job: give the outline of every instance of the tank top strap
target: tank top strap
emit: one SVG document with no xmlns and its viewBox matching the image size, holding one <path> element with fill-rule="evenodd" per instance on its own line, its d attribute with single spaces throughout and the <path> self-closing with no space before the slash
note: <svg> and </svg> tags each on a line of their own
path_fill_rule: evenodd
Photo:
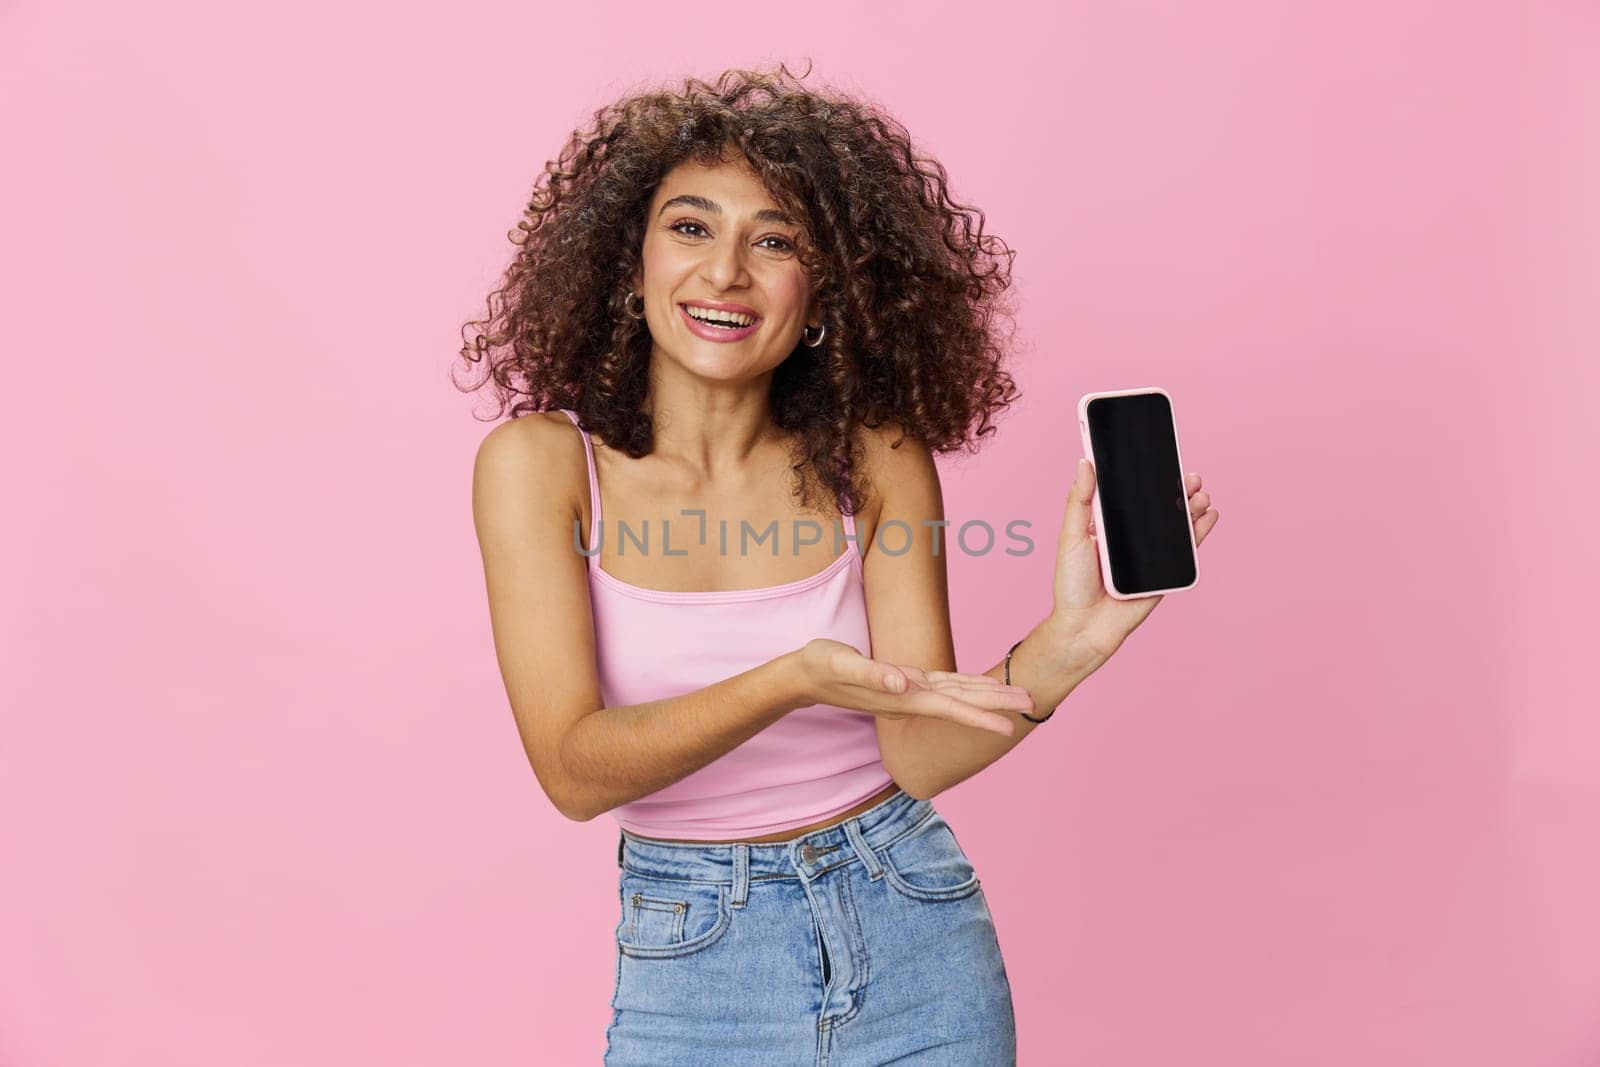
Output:
<svg viewBox="0 0 1600 1067">
<path fill-rule="evenodd" d="M 587 557 L 590 567 L 597 567 L 599 558 L 594 548 L 598 541 L 601 518 L 601 506 L 595 458 L 592 441 L 587 431 L 583 429 L 576 413 L 569 409 L 558 409 L 569 418 L 577 429 L 584 444 L 591 505 L 591 519 L 585 549 L 593 553 Z"/>
<path fill-rule="evenodd" d="M 864 547 L 854 540 L 857 536 L 856 516 L 852 514 L 845 514 L 841 508 L 841 522 L 845 536 L 851 539 L 846 542 L 845 549 L 852 557 L 851 568 L 860 575 L 863 566 L 862 557 Z"/>
</svg>

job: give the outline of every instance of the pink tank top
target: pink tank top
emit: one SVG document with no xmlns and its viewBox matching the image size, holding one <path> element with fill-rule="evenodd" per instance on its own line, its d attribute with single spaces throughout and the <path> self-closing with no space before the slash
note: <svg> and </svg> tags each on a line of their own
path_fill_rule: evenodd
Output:
<svg viewBox="0 0 1600 1067">
<path fill-rule="evenodd" d="M 601 697 L 606 707 L 624 706 L 686 694 L 745 671 L 820 636 L 837 640 L 872 655 L 860 556 L 853 539 L 828 567 L 809 577 L 780 585 L 727 591 L 665 591 L 636 586 L 603 571 L 599 564 L 601 505 L 593 445 L 574 411 L 561 409 L 580 431 L 586 451 L 592 517 L 586 544 Z M 808 824 L 849 809 L 890 784 L 877 743 L 874 716 L 856 710 L 818 703 L 792 712 L 711 763 L 660 790 L 611 810 L 621 827 L 644 836 L 700 840 L 749 838 Z M 845 535 L 855 538 L 854 516 L 842 516 Z"/>
</svg>

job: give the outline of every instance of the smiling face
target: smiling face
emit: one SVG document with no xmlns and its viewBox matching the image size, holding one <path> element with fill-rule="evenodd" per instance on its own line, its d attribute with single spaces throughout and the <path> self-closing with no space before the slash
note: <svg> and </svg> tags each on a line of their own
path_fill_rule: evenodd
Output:
<svg viewBox="0 0 1600 1067">
<path fill-rule="evenodd" d="M 709 167 L 689 159 L 664 176 L 649 205 L 642 251 L 641 276 L 633 287 L 642 299 L 656 357 L 668 358 L 694 375 L 725 381 L 747 380 L 772 370 L 794 352 L 806 324 L 820 325 L 812 287 L 796 254 L 802 229 L 788 219 L 747 164 L 741 159 Z"/>
</svg>

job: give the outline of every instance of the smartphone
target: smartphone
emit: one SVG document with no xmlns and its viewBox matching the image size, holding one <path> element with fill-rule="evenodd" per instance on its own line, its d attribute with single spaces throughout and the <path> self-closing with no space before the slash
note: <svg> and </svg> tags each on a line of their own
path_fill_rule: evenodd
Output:
<svg viewBox="0 0 1600 1067">
<path fill-rule="evenodd" d="M 1171 398 L 1163 388 L 1144 388 L 1088 393 L 1079 399 L 1078 412 L 1084 454 L 1094 466 L 1096 487 L 1092 503 L 1103 582 L 1109 595 L 1118 599 L 1134 599 L 1192 588 L 1198 579 L 1198 560 Z"/>
</svg>

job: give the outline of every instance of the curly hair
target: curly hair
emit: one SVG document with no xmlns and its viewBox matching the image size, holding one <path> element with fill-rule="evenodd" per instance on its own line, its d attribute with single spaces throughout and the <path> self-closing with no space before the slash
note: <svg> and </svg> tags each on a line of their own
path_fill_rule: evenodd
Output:
<svg viewBox="0 0 1600 1067">
<path fill-rule="evenodd" d="M 1002 363 L 1012 309 L 1005 300 L 1013 252 L 999 237 L 983 234 L 983 213 L 950 200 L 944 166 L 919 154 L 901 123 L 857 98 L 803 86 L 782 64 L 776 72 L 729 70 L 712 83 L 689 77 L 680 91 L 648 90 L 597 110 L 591 128 L 577 131 L 537 180 L 523 218 L 508 236 L 520 249 L 488 302 L 488 316 L 463 326 L 463 361 L 486 364 L 484 382 L 491 379 L 503 415 L 567 407 L 606 444 L 638 459 L 653 449 L 653 425 L 646 407 L 652 340 L 644 323 L 623 313 L 627 284 L 640 260 L 648 206 L 662 178 L 682 161 L 716 165 L 730 148 L 741 154 L 771 195 L 800 225 L 798 257 L 822 304 L 826 343 L 815 349 L 800 345 L 774 372 L 771 400 L 773 422 L 794 442 L 793 468 L 803 500 L 819 481 L 842 513 L 855 513 L 865 496 L 853 429 L 890 424 L 938 453 L 960 450 L 995 432 L 989 418 L 1020 395 Z"/>
</svg>

